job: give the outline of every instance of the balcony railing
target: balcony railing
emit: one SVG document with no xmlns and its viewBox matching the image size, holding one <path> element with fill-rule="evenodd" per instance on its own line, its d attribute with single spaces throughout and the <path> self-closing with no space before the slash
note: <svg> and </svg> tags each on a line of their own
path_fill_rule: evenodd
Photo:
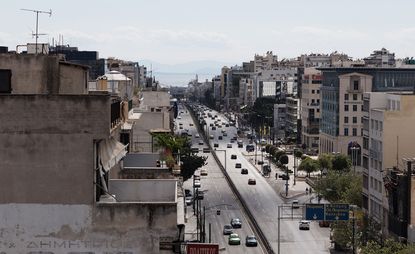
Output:
<svg viewBox="0 0 415 254">
<path fill-rule="evenodd" d="M 114 99 L 111 104 L 111 128 L 112 128 L 118 124 L 121 120 L 121 115 L 120 111 L 121 109 L 121 105 L 119 100 Z"/>
</svg>

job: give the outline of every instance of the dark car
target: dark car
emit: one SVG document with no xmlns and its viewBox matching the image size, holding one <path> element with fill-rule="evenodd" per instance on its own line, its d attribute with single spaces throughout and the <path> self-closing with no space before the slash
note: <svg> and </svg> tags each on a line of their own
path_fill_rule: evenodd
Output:
<svg viewBox="0 0 415 254">
<path fill-rule="evenodd" d="M 242 227 L 242 223 L 240 219 L 238 218 L 232 218 L 230 223 L 233 228 L 240 228 Z"/>
<path fill-rule="evenodd" d="M 256 179 L 251 178 L 249 179 L 248 180 L 248 185 L 256 185 Z"/>
<path fill-rule="evenodd" d="M 221 140 L 224 138 L 221 136 L 219 136 L 218 139 Z"/>
<path fill-rule="evenodd" d="M 241 168 L 241 163 L 236 163 L 235 166 L 235 168 Z"/>
<path fill-rule="evenodd" d="M 257 164 L 259 165 L 263 165 L 264 163 L 262 160 L 258 160 Z"/>
<path fill-rule="evenodd" d="M 231 159 L 237 159 L 237 155 L 233 154 L 231 155 Z"/>
<path fill-rule="evenodd" d="M 289 180 L 290 179 L 289 175 L 285 174 L 280 175 L 278 176 L 283 180 Z"/>
<path fill-rule="evenodd" d="M 244 168 L 241 169 L 241 174 L 248 174 L 248 169 Z"/>
<path fill-rule="evenodd" d="M 245 245 L 248 247 L 256 247 L 258 244 L 256 237 L 253 235 L 248 235 L 250 236 L 246 236 Z"/>
<path fill-rule="evenodd" d="M 215 148 L 219 147 L 219 145 L 220 144 L 216 143 L 214 145 Z"/>
</svg>

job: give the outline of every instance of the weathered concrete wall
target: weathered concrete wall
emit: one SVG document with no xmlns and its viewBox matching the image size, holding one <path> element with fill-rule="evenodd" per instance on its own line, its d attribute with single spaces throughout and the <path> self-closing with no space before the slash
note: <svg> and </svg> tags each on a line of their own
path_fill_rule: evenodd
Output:
<svg viewBox="0 0 415 254">
<path fill-rule="evenodd" d="M 52 254 L 87 253 L 95 254 L 108 253 L 126 253 L 130 254 L 147 253 L 163 253 L 159 247 L 161 241 L 174 241 L 177 235 L 177 209 L 175 204 L 106 204 L 94 206 L 88 205 L 55 205 L 21 204 L 0 205 L 0 230 L 1 234 L 0 243 L 0 252 L 9 254 L 45 253 Z"/>
<path fill-rule="evenodd" d="M 103 139 L 109 137 L 109 107 L 109 97 L 104 95 L 61 96 L 45 95 L 6 95 L 0 97 L 0 104 L 2 108 L 0 116 L 0 203 L 7 203 L 90 204 L 94 202 L 94 155 L 94 140 Z"/>
<path fill-rule="evenodd" d="M 177 184 L 177 179 L 110 179 L 109 182 L 109 193 L 115 195 L 117 202 L 176 202 Z"/>
<path fill-rule="evenodd" d="M 87 90 L 86 84 L 87 80 L 85 76 L 87 75 L 87 70 L 70 64 L 60 63 L 58 56 L 43 55 L 7 54 L 0 54 L 0 69 L 10 69 L 12 73 L 11 81 L 12 83 L 12 94 L 58 94 L 61 90 L 63 93 L 72 94 L 79 93 L 85 94 Z"/>
<path fill-rule="evenodd" d="M 135 122 L 133 129 L 133 141 L 132 152 L 151 152 L 151 144 L 152 140 L 150 132 L 151 129 L 163 128 L 168 129 L 169 127 L 169 118 L 168 113 L 164 112 L 142 112 L 139 119 L 130 119 Z M 154 153 L 156 150 L 154 147 Z"/>
<path fill-rule="evenodd" d="M 65 64 L 61 63 L 59 68 L 60 72 L 60 85 L 59 94 L 86 94 L 88 89 L 87 85 L 88 79 L 88 72 L 87 70 L 77 66 Z"/>
</svg>

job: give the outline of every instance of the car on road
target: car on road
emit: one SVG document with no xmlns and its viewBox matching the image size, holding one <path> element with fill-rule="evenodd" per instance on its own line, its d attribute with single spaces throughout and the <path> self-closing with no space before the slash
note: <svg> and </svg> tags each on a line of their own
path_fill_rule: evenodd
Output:
<svg viewBox="0 0 415 254">
<path fill-rule="evenodd" d="M 193 123 L 189 123 L 189 126 L 193 126 Z"/>
<path fill-rule="evenodd" d="M 200 175 L 203 176 L 207 176 L 208 174 L 208 173 L 207 169 L 204 168 L 200 170 Z"/>
<path fill-rule="evenodd" d="M 181 127 L 180 125 L 179 129 L 183 129 L 182 125 Z"/>
<path fill-rule="evenodd" d="M 210 139 L 214 139 L 214 136 L 212 135 L 209 136 Z"/>
<path fill-rule="evenodd" d="M 226 137 L 227 137 L 227 133 L 225 132 L 223 132 L 223 136 Z"/>
<path fill-rule="evenodd" d="M 204 191 L 197 189 L 196 192 L 195 199 L 203 200 L 204 198 Z"/>
<path fill-rule="evenodd" d="M 178 116 L 177 119 L 180 119 L 178 120 L 182 119 L 181 116 Z"/>
<path fill-rule="evenodd" d="M 185 196 L 187 197 L 191 197 L 192 195 L 190 190 L 189 189 L 185 189 Z"/>
<path fill-rule="evenodd" d="M 194 180 L 194 188 L 200 188 L 201 187 L 201 183 L 200 180 Z"/>
<path fill-rule="evenodd" d="M 241 170 L 241 174 L 248 174 L 248 169 L 246 168 L 242 168 Z"/>
<path fill-rule="evenodd" d="M 191 196 L 189 196 L 185 198 L 186 205 L 188 206 L 192 205 L 193 201 L 193 197 Z"/>
<path fill-rule="evenodd" d="M 207 147 L 204 147 L 203 149 L 203 153 L 209 153 L 210 151 L 211 150 Z"/>
<path fill-rule="evenodd" d="M 240 245 L 241 240 L 240 239 L 239 235 L 235 233 L 233 233 L 229 235 L 228 241 L 229 245 Z"/>
<path fill-rule="evenodd" d="M 235 166 L 235 168 L 241 168 L 242 167 L 241 163 L 236 163 Z"/>
<path fill-rule="evenodd" d="M 216 130 L 216 127 L 214 126 L 210 128 L 213 130 Z"/>
<path fill-rule="evenodd" d="M 232 154 L 231 157 L 231 159 L 237 159 L 237 155 L 236 154 Z"/>
<path fill-rule="evenodd" d="M 295 199 L 295 200 L 292 201 L 292 207 L 293 209 L 297 209 L 300 208 L 299 201 Z"/>
<path fill-rule="evenodd" d="M 289 180 L 290 179 L 289 175 L 285 174 L 281 174 L 280 176 L 279 174 L 279 178 L 281 178 L 283 180 Z"/>
<path fill-rule="evenodd" d="M 217 148 L 219 147 L 219 144 L 218 143 L 214 143 L 214 147 Z"/>
<path fill-rule="evenodd" d="M 227 127 L 229 127 L 229 124 L 224 125 Z"/>
<path fill-rule="evenodd" d="M 233 233 L 233 227 L 229 224 L 225 224 L 227 225 L 224 225 L 223 231 L 223 235 L 229 235 Z"/>
<path fill-rule="evenodd" d="M 200 135 L 199 134 L 195 134 L 195 138 L 200 138 Z"/>
<path fill-rule="evenodd" d="M 253 144 L 250 144 L 246 145 L 246 150 L 247 152 L 251 152 L 255 151 L 255 146 Z"/>
<path fill-rule="evenodd" d="M 243 148 L 243 142 L 242 141 L 238 141 L 237 144 L 238 144 L 238 148 Z"/>
<path fill-rule="evenodd" d="M 331 225 L 330 221 L 319 221 L 319 226 L 322 227 L 330 227 L 330 223 Z"/>
<path fill-rule="evenodd" d="M 299 229 L 302 230 L 310 230 L 310 221 L 306 220 L 301 220 L 299 223 Z"/>
<path fill-rule="evenodd" d="M 199 140 L 198 143 L 198 145 L 203 145 L 204 144 L 203 140 Z"/>
<path fill-rule="evenodd" d="M 232 148 L 232 144 L 230 143 L 228 143 L 227 146 L 227 148 Z"/>
<path fill-rule="evenodd" d="M 256 185 L 256 179 L 252 178 L 249 178 L 248 181 L 248 185 Z"/>
<path fill-rule="evenodd" d="M 259 165 L 263 165 L 264 163 L 264 161 L 260 160 L 258 160 L 257 164 Z"/>
<path fill-rule="evenodd" d="M 222 136 L 218 136 L 218 140 L 223 140 L 223 137 Z"/>
<path fill-rule="evenodd" d="M 193 175 L 194 180 L 200 180 L 200 175 Z"/>
<path fill-rule="evenodd" d="M 232 218 L 230 223 L 233 228 L 240 228 L 242 227 L 242 223 L 240 219 L 238 218 Z"/>
<path fill-rule="evenodd" d="M 245 245 L 248 247 L 256 247 L 258 244 L 256 237 L 253 235 L 248 235 L 247 237 L 246 235 Z"/>
</svg>

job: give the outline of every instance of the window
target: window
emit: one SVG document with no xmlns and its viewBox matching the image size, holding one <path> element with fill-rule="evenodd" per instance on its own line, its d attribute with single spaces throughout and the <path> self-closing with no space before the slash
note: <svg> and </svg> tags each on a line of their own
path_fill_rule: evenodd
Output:
<svg viewBox="0 0 415 254">
<path fill-rule="evenodd" d="M 349 94 L 344 94 L 344 100 L 349 100 Z"/>
<path fill-rule="evenodd" d="M 361 105 L 361 110 L 363 113 L 364 109 L 364 105 Z"/>
<path fill-rule="evenodd" d="M 356 113 L 357 109 L 357 105 L 353 105 L 353 111 L 355 111 Z"/>
<path fill-rule="evenodd" d="M 319 93 L 320 95 L 320 90 L 316 90 L 318 95 Z"/>
<path fill-rule="evenodd" d="M 353 123 L 357 123 L 357 117 L 353 117 L 352 119 Z"/>
<path fill-rule="evenodd" d="M 315 90 L 312 90 L 312 94 L 315 94 Z"/>
<path fill-rule="evenodd" d="M 359 90 L 359 81 L 357 80 L 356 79 L 353 83 L 353 90 Z"/>
<path fill-rule="evenodd" d="M 318 107 L 317 112 L 320 112 L 320 109 Z"/>
<path fill-rule="evenodd" d="M 353 136 L 357 136 L 357 128 L 353 128 L 352 130 L 352 134 Z"/>
<path fill-rule="evenodd" d="M 344 105 L 344 111 L 349 111 L 349 105 Z"/>
<path fill-rule="evenodd" d="M 7 69 L 0 69 L 0 93 L 4 93 L 8 94 L 11 93 L 11 77 L 12 75 L 11 70 Z"/>
<path fill-rule="evenodd" d="M 379 130 L 382 131 L 383 131 L 383 122 L 379 121 Z"/>
<path fill-rule="evenodd" d="M 364 117 L 361 117 L 361 123 L 364 123 Z"/>
<path fill-rule="evenodd" d="M 353 94 L 353 99 L 355 102 L 358 98 L 358 95 L 357 94 Z"/>
<path fill-rule="evenodd" d="M 344 117 L 344 123 L 348 123 L 349 122 L 349 118 L 348 117 Z"/>
<path fill-rule="evenodd" d="M 344 136 L 348 136 L 348 128 L 344 128 Z"/>
</svg>

